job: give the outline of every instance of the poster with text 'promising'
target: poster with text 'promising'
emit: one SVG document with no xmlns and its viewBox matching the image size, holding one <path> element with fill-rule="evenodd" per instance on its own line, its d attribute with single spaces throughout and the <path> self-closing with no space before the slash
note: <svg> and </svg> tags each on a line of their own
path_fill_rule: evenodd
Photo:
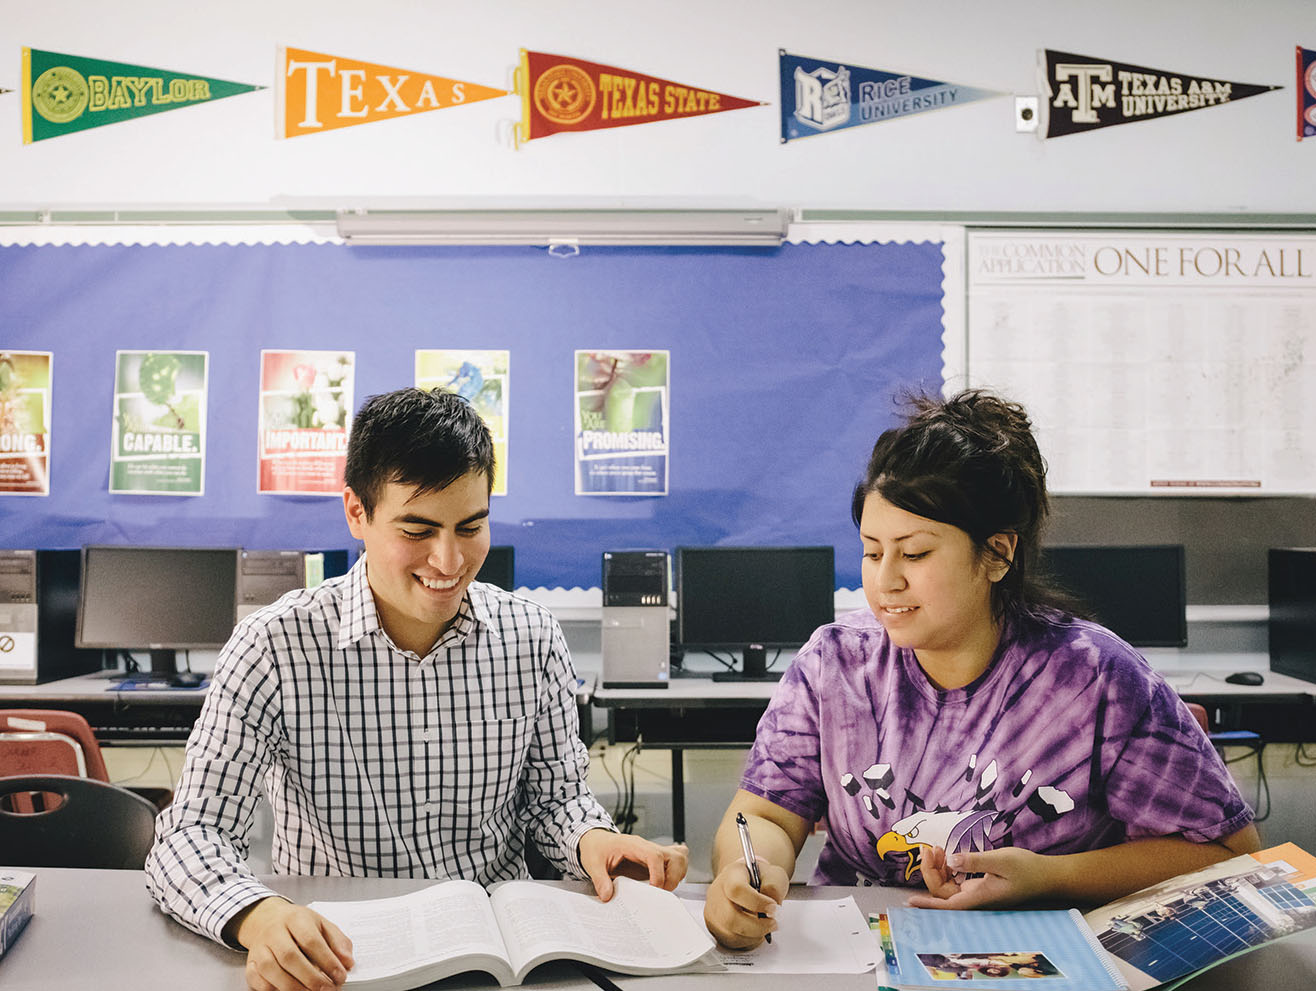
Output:
<svg viewBox="0 0 1316 991">
<path fill-rule="evenodd" d="M 354 352 L 326 351 L 262 350 L 259 420 L 259 493 L 287 494 L 341 496 L 353 398 Z"/>
<path fill-rule="evenodd" d="M 439 388 L 456 393 L 468 401 L 491 431 L 495 455 L 495 474 L 491 495 L 507 495 L 507 486 L 509 371 L 509 352 L 505 350 L 455 350 L 424 349 L 415 351 L 415 385 L 424 390 Z"/>
<path fill-rule="evenodd" d="M 0 350 L 0 495 L 49 495 L 52 356 L 50 352 Z"/>
<path fill-rule="evenodd" d="M 117 352 L 111 442 L 110 492 L 157 495 L 204 495 L 208 352 L 200 351 L 159 352 L 122 350 Z"/>
<path fill-rule="evenodd" d="M 669 351 L 583 351 L 575 353 L 575 453 L 576 495 L 666 495 L 668 490 L 669 446 Z"/>
</svg>

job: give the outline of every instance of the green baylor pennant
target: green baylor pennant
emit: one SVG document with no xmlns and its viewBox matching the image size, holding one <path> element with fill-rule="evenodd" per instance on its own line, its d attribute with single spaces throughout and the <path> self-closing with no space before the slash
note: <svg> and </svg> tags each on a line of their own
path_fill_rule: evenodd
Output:
<svg viewBox="0 0 1316 991">
<path fill-rule="evenodd" d="M 22 108 L 23 140 L 25 144 L 69 133 L 258 90 L 265 87 L 86 57 L 26 48 L 22 49 Z"/>
</svg>

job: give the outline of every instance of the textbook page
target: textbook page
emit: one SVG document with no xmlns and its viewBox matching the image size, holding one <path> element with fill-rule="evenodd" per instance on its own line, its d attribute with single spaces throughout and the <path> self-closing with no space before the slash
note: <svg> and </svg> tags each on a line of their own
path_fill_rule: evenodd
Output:
<svg viewBox="0 0 1316 991">
<path fill-rule="evenodd" d="M 512 983 L 511 969 L 488 896 L 478 883 L 454 879 L 402 896 L 359 901 L 312 902 L 309 907 L 336 924 L 352 940 L 355 963 L 348 976 L 347 986 L 383 990 L 415 987 L 417 972 L 425 971 L 425 983 L 468 970 L 484 970 L 496 976 L 501 984 Z"/>
<path fill-rule="evenodd" d="M 730 973 L 791 974 L 860 974 L 873 970 L 878 964 L 881 950 L 879 941 L 852 897 L 836 900 L 793 900 L 789 897 L 777 909 L 778 928 L 771 943 L 764 942 L 752 950 L 733 950 L 716 945 L 715 957 Z M 703 927 L 703 900 L 681 899 L 686 911 Z"/>
<path fill-rule="evenodd" d="M 604 904 L 592 893 L 582 893 L 529 881 L 506 881 L 491 888 L 490 901 L 501 926 L 509 960 L 519 981 L 536 965 L 554 959 L 582 960 L 612 970 L 630 974 L 666 974 L 685 970 L 720 971 L 716 964 L 701 963 L 701 959 L 713 949 L 715 943 L 701 922 L 695 924 L 674 894 L 641 881 L 618 877 L 614 897 Z"/>
</svg>

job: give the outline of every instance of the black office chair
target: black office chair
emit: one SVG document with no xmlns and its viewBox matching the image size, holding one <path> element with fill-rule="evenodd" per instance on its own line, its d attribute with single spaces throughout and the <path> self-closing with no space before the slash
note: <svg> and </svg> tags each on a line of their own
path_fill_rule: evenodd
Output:
<svg viewBox="0 0 1316 991">
<path fill-rule="evenodd" d="M 19 775 L 0 777 L 0 859 L 8 866 L 122 869 L 142 869 L 153 840 L 156 809 L 150 802 L 125 788 L 92 779 L 61 775 Z M 40 811 L 22 812 L 23 799 L 32 793 L 43 793 L 44 801 L 29 804 Z"/>
</svg>

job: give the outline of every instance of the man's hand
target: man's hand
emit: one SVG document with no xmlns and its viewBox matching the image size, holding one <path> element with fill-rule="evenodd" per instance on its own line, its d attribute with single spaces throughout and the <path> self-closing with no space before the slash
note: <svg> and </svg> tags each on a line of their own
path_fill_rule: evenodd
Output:
<svg viewBox="0 0 1316 991">
<path fill-rule="evenodd" d="M 1007 906 L 1042 897 L 1047 893 L 1047 857 L 1019 848 L 1012 847 L 980 852 L 963 852 L 947 855 L 943 847 L 926 848 L 922 863 L 922 875 L 929 894 L 914 894 L 907 900 L 910 906 L 922 908 L 946 908 L 957 909 Z"/>
<path fill-rule="evenodd" d="M 757 891 L 751 886 L 745 860 L 741 858 L 726 865 L 707 888 L 704 917 L 707 928 L 721 945 L 734 949 L 748 949 L 759 945 L 767 934 L 779 928 L 774 915 L 789 889 L 789 876 L 783 868 L 757 857 L 761 880 L 761 890 Z"/>
<path fill-rule="evenodd" d="M 231 924 L 236 941 L 248 950 L 246 977 L 250 991 L 331 991 L 343 984 L 353 963 L 351 941 L 333 923 L 306 907 L 291 903 L 281 898 L 271 897 L 256 903 L 238 915 Z"/>
<path fill-rule="evenodd" d="M 608 901 L 614 893 L 613 877 L 625 876 L 647 881 L 654 886 L 672 891 L 684 877 L 688 867 L 688 849 L 685 844 L 661 846 L 639 836 L 618 833 L 602 828 L 595 828 L 586 832 L 579 841 L 579 857 L 581 865 L 590 878 L 601 901 Z"/>
</svg>

